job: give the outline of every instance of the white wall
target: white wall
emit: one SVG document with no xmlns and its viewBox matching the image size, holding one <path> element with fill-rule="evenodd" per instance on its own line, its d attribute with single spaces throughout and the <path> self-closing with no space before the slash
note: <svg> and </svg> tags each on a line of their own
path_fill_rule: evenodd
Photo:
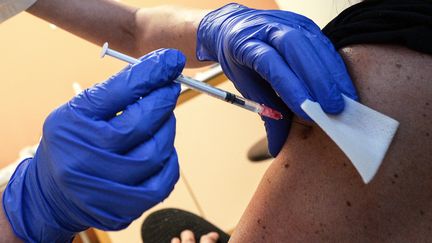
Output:
<svg viewBox="0 0 432 243">
<path fill-rule="evenodd" d="M 320 27 L 324 27 L 327 23 L 346 8 L 355 3 L 360 2 L 360 0 L 275 0 L 281 9 L 298 13 L 306 16 L 315 21 Z"/>
</svg>

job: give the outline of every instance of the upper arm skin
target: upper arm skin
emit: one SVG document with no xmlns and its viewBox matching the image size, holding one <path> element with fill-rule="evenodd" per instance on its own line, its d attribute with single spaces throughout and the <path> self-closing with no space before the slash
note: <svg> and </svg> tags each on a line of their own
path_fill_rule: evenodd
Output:
<svg viewBox="0 0 432 243">
<path fill-rule="evenodd" d="M 316 126 L 308 127 L 296 124 L 292 125 L 292 131 L 279 155 L 268 169 L 232 237 L 230 242 L 320 242 L 324 241 L 337 242 L 426 242 L 432 238 L 432 77 L 432 57 L 412 51 L 402 47 L 383 45 L 358 45 L 342 49 L 341 52 L 360 95 L 362 103 L 399 121 L 400 127 L 381 167 L 375 177 L 369 184 L 365 185 L 351 163 L 335 144 Z"/>
<path fill-rule="evenodd" d="M 187 67 L 200 67 L 210 64 L 210 62 L 199 62 L 196 57 L 195 53 L 196 43 L 196 34 L 199 23 L 209 10 L 188 9 L 171 6 L 164 6 L 149 8 L 138 8 L 114 1 L 108 0 L 38 0 L 34 5 L 27 10 L 29 13 L 55 24 L 64 29 L 95 44 L 101 45 L 105 42 L 110 42 L 110 47 L 130 55 L 137 57 L 142 56 L 154 50 L 162 48 L 175 48 L 181 50 L 188 58 Z"/>
</svg>

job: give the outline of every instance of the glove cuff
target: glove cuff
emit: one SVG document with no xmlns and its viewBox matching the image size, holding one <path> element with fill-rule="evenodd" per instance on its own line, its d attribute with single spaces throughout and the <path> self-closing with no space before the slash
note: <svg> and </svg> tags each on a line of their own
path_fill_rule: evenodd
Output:
<svg viewBox="0 0 432 243">
<path fill-rule="evenodd" d="M 76 232 L 66 229 L 58 223 L 51 207 L 52 207 L 43 193 L 37 174 L 34 163 L 36 162 L 31 159 L 25 159 L 17 168 L 4 191 L 3 198 L 3 206 L 6 217 L 10 223 L 15 234 L 20 238 L 26 242 L 71 242 Z"/>
<path fill-rule="evenodd" d="M 242 5 L 235 3 L 231 3 L 226 5 L 207 14 L 201 21 L 198 28 L 197 33 L 197 39 L 196 56 L 199 61 L 213 61 L 217 62 L 218 60 L 217 54 L 220 47 L 218 44 L 220 38 L 219 35 L 223 27 L 223 23 L 232 16 L 236 15 L 239 12 L 250 9 Z"/>
</svg>

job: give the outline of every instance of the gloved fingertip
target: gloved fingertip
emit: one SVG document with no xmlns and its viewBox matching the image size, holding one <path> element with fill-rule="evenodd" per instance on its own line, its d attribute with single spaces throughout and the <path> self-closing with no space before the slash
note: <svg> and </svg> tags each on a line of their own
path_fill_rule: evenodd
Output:
<svg viewBox="0 0 432 243">
<path fill-rule="evenodd" d="M 178 83 L 174 83 L 173 86 L 175 91 L 178 97 L 179 94 L 180 96 L 181 89 L 181 85 Z"/>
<path fill-rule="evenodd" d="M 172 49 L 166 48 L 168 49 L 160 49 L 150 53 L 140 58 L 141 61 L 146 61 L 146 60 L 154 58 L 157 63 L 166 67 L 170 70 L 181 73 L 181 72 L 185 66 L 186 60 L 186 58 L 184 54 L 180 51 L 176 49 Z"/>
<path fill-rule="evenodd" d="M 346 69 L 345 69 L 342 71 L 342 75 L 335 76 L 334 79 L 339 81 L 338 84 L 338 89 L 347 97 L 354 100 L 359 101 L 359 97 L 357 93 L 356 88 L 351 78 L 347 72 L 346 73 Z M 345 68 L 346 67 L 344 65 L 343 68 Z"/>
<path fill-rule="evenodd" d="M 360 99 L 356 92 L 352 92 L 354 93 L 344 94 L 344 95 L 353 100 L 357 101 L 361 100 Z"/>
<path fill-rule="evenodd" d="M 268 148 L 270 155 L 274 158 L 276 158 L 280 151 L 281 151 L 286 139 L 288 135 L 288 133 L 285 137 L 284 135 L 285 139 L 281 140 L 275 140 L 274 137 L 269 134 L 267 137 L 268 141 Z"/>
<path fill-rule="evenodd" d="M 332 99 L 332 100 L 320 103 L 321 107 L 322 107 L 323 111 L 329 114 L 336 115 L 340 113 L 344 110 L 345 106 L 345 103 L 341 95 L 339 95 L 339 96 Z"/>
<path fill-rule="evenodd" d="M 268 147 L 270 155 L 274 158 L 276 158 L 282 148 L 282 145 L 284 144 L 273 145 L 275 144 L 271 145 L 270 144 L 269 142 L 269 149 Z"/>
<path fill-rule="evenodd" d="M 176 77 L 180 76 L 182 72 L 185 67 L 186 63 L 187 60 L 185 55 L 182 52 L 178 51 L 177 52 L 177 72 L 175 76 Z"/>
<path fill-rule="evenodd" d="M 173 82 L 173 84 L 171 86 L 173 97 L 175 97 L 176 102 L 177 100 L 180 95 L 181 89 L 181 85 L 178 83 Z"/>
<path fill-rule="evenodd" d="M 265 122 L 266 134 L 267 132 L 268 148 L 269 152 L 272 157 L 276 157 L 279 153 L 284 145 L 289 133 L 291 125 L 292 120 L 290 115 L 287 115 L 283 120 L 275 121 L 276 120 L 266 119 L 268 118 L 263 119 Z"/>
<path fill-rule="evenodd" d="M 165 62 L 167 65 L 167 69 L 171 72 L 170 79 L 174 79 L 178 77 L 182 72 L 185 66 L 186 62 L 186 58 L 184 54 L 180 51 L 176 49 L 165 49 L 164 58 L 165 58 Z"/>
<path fill-rule="evenodd" d="M 185 55 L 180 51 L 177 51 L 177 58 L 178 64 L 181 68 L 182 69 L 183 69 L 186 63 L 186 59 L 187 60 Z"/>
<path fill-rule="evenodd" d="M 144 100 L 145 98 L 147 103 L 155 102 L 156 103 L 160 103 L 160 100 L 164 100 L 163 104 L 167 105 L 170 104 L 167 107 L 176 105 L 178 98 L 180 94 L 181 88 L 180 84 L 173 82 L 172 83 L 166 86 L 162 87 L 157 90 L 153 91 L 153 93 L 152 94 L 148 96 L 143 98 Z"/>
<path fill-rule="evenodd" d="M 293 108 L 293 112 L 299 117 L 302 119 L 309 121 L 313 121 L 312 120 L 303 110 L 300 105 L 297 107 Z"/>
<path fill-rule="evenodd" d="M 182 52 L 176 49 L 162 49 L 162 53 L 166 63 L 167 63 L 167 66 L 176 68 L 183 69 L 184 66 L 186 61 L 186 58 Z"/>
</svg>

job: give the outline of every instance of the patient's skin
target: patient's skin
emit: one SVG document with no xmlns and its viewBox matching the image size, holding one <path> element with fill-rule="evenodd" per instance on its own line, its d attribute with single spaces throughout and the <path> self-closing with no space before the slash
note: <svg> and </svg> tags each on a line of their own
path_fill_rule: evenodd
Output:
<svg viewBox="0 0 432 243">
<path fill-rule="evenodd" d="M 332 141 L 315 125 L 310 127 L 294 124 L 284 147 L 267 171 L 247 209 L 243 215 L 232 237 L 231 242 L 429 242 L 432 237 L 432 56 L 421 54 L 402 47 L 385 45 L 357 45 L 342 49 L 341 53 L 346 63 L 364 104 L 394 118 L 400 122 L 400 127 L 383 163 L 376 176 L 369 184 L 365 185 L 351 163 Z"/>
<path fill-rule="evenodd" d="M 356 84 L 363 103 L 396 119 L 401 123 L 400 127 L 386 158 L 375 178 L 370 184 L 365 185 L 349 161 L 330 139 L 316 126 L 309 127 L 294 123 L 290 134 L 283 149 L 268 170 L 243 216 L 231 239 L 232 242 L 418 242 L 426 242 L 432 239 L 432 83 L 432 57 L 399 47 L 362 45 L 343 49 L 342 54 Z M 0 208 L 0 242 L 11 242 L 17 239 L 12 233 L 3 213 Z"/>
</svg>

